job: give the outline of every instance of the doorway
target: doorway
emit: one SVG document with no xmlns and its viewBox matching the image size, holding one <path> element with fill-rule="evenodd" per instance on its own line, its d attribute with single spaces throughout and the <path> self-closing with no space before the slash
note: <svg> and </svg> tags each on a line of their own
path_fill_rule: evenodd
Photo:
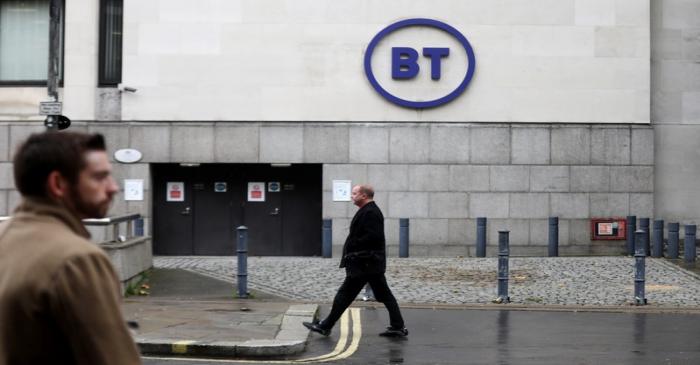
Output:
<svg viewBox="0 0 700 365">
<path fill-rule="evenodd" d="M 276 167 L 268 164 L 202 164 L 194 166 L 182 166 L 178 164 L 153 164 L 152 168 L 153 186 L 153 236 L 154 255 L 206 255 L 227 256 L 236 255 L 236 228 L 243 225 L 248 228 L 248 253 L 252 256 L 313 256 L 321 254 L 322 170 L 321 164 L 300 164 Z"/>
</svg>

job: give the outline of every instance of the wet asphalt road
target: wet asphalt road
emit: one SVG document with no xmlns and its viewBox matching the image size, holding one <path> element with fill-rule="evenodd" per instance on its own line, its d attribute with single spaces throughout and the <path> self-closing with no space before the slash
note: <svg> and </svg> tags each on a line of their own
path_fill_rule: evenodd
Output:
<svg viewBox="0 0 700 365">
<path fill-rule="evenodd" d="M 458 309 L 404 309 L 403 313 L 410 333 L 406 339 L 387 339 L 377 335 L 386 325 L 389 317 L 383 308 L 357 308 L 361 318 L 361 326 L 355 324 L 355 331 L 350 330 L 354 324 L 350 321 L 345 349 L 326 359 L 338 364 L 598 364 L 700 364 L 700 314 L 657 313 L 616 313 Z M 341 337 L 339 322 L 329 339 L 312 333 L 308 350 L 300 357 L 288 362 L 332 353 Z M 200 364 L 222 364 L 218 361 L 146 359 L 143 363 L 149 365 Z M 267 361 L 239 362 L 235 363 L 257 364 L 274 363 Z M 322 314 L 326 314 L 329 307 L 323 306 Z M 353 342 L 358 347 L 353 351 Z M 362 335 L 357 343 L 359 331 Z"/>
</svg>

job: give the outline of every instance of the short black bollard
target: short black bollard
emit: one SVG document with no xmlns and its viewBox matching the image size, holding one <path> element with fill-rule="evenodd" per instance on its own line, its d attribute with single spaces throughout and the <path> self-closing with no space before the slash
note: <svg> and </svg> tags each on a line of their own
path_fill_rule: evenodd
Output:
<svg viewBox="0 0 700 365">
<path fill-rule="evenodd" d="M 238 298 L 248 298 L 247 283 L 247 248 L 248 230 L 246 226 L 239 226 L 237 229 L 237 255 L 238 261 L 237 276 Z"/>
<path fill-rule="evenodd" d="M 696 261 L 696 225 L 685 225 L 684 253 L 685 261 L 687 263 L 692 263 Z"/>
<path fill-rule="evenodd" d="M 144 236 L 144 220 L 143 218 L 139 218 L 135 220 L 134 232 L 134 236 L 140 237 Z"/>
<path fill-rule="evenodd" d="M 640 218 L 639 221 L 639 229 L 644 231 L 645 233 L 645 239 L 646 244 L 645 249 L 646 255 L 649 256 L 651 252 L 650 251 L 650 228 L 649 230 L 650 219 L 648 218 Z"/>
<path fill-rule="evenodd" d="M 477 217 L 477 224 L 476 257 L 485 257 L 486 253 L 486 243 L 487 221 L 487 217 Z"/>
<path fill-rule="evenodd" d="M 652 257 L 658 258 L 663 257 L 664 245 L 664 220 L 654 220 L 653 227 L 653 242 Z"/>
<path fill-rule="evenodd" d="M 409 218 L 399 218 L 399 257 L 404 258 L 409 257 Z"/>
<path fill-rule="evenodd" d="M 508 295 L 508 286 L 509 264 L 509 231 L 499 231 L 498 271 L 498 297 L 493 301 L 496 303 L 509 303 L 510 299 Z"/>
<path fill-rule="evenodd" d="M 636 216 L 627 216 L 626 223 L 626 239 L 627 253 L 629 256 L 633 256 L 635 252 L 635 242 L 636 220 Z"/>
<path fill-rule="evenodd" d="M 678 259 L 679 253 L 679 223 L 669 223 L 668 228 L 668 246 L 667 257 L 670 259 Z"/>
<path fill-rule="evenodd" d="M 322 224 L 322 254 L 323 258 L 332 258 L 332 219 L 323 219 Z"/>
<path fill-rule="evenodd" d="M 559 237 L 558 217 L 549 217 L 549 223 L 548 246 L 548 257 L 558 257 L 558 250 L 559 242 L 558 235 Z"/>
<path fill-rule="evenodd" d="M 635 303 L 637 305 L 646 305 L 647 301 L 645 297 L 645 265 L 646 251 L 645 253 L 646 244 L 644 241 L 646 237 L 646 233 L 642 229 L 635 231 L 635 239 L 636 243 L 635 252 L 635 283 L 634 287 Z"/>
</svg>

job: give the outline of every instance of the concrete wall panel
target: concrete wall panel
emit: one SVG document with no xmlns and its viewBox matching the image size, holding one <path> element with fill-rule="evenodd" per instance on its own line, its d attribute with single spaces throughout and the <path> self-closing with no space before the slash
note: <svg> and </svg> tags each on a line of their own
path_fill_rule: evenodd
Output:
<svg viewBox="0 0 700 365">
<path fill-rule="evenodd" d="M 260 150 L 259 145 L 260 141 L 259 132 L 259 126 L 252 124 L 235 125 L 217 124 L 214 129 L 214 136 L 215 140 L 214 151 L 214 158 L 216 162 L 237 163 L 254 163 L 259 162 L 259 156 Z"/>
<path fill-rule="evenodd" d="M 389 146 L 388 148 L 389 129 L 382 126 L 363 125 L 361 126 L 351 126 L 349 129 L 349 160 L 353 163 L 389 163 Z"/>
</svg>

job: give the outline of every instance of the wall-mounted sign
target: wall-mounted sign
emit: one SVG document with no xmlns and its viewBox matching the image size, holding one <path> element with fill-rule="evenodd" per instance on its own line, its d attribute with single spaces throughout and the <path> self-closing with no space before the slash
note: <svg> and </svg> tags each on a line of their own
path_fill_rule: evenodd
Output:
<svg viewBox="0 0 700 365">
<path fill-rule="evenodd" d="M 280 192 L 281 188 L 281 186 L 280 182 L 268 182 L 268 192 Z"/>
<path fill-rule="evenodd" d="M 351 201 L 351 180 L 333 180 L 332 186 L 333 196 L 333 201 Z"/>
<path fill-rule="evenodd" d="M 184 182 L 167 182 L 166 191 L 167 196 L 166 197 L 167 202 L 183 202 L 185 199 Z"/>
<path fill-rule="evenodd" d="M 124 199 L 127 201 L 143 201 L 143 179 L 124 179 Z"/>
<path fill-rule="evenodd" d="M 132 149 L 128 148 L 129 149 L 120 149 L 114 152 L 114 156 L 115 160 L 119 162 L 126 163 L 133 163 L 139 161 L 142 157 L 142 153 L 136 149 Z"/>
<path fill-rule="evenodd" d="M 435 107 L 452 101 L 464 91 L 471 80 L 475 69 L 475 56 L 469 41 L 455 28 L 445 23 L 433 19 L 415 18 L 400 21 L 392 24 L 380 31 L 370 42 L 365 52 L 364 65 L 366 75 L 373 88 L 387 100 L 401 106 L 418 109 Z M 436 33 L 427 38 L 424 33 L 418 33 L 413 37 L 394 36 L 398 32 L 410 31 L 417 28 Z M 373 56 L 381 58 L 375 62 L 377 69 L 373 69 Z M 417 95 L 417 90 L 425 90 L 427 95 Z M 420 88 L 416 86 L 419 80 L 423 80 Z M 443 45 L 452 44 L 453 50 Z M 410 90 L 402 96 L 401 90 Z M 442 67 L 449 60 L 449 66 Z M 450 73 L 448 78 L 442 75 Z"/>
<path fill-rule="evenodd" d="M 248 182 L 248 202 L 265 202 L 265 182 Z"/>
<path fill-rule="evenodd" d="M 626 218 L 591 218 L 591 240 L 626 240 Z"/>
<path fill-rule="evenodd" d="M 215 182 L 214 185 L 214 191 L 217 192 L 226 192 L 227 190 L 227 183 L 225 182 Z"/>
</svg>

